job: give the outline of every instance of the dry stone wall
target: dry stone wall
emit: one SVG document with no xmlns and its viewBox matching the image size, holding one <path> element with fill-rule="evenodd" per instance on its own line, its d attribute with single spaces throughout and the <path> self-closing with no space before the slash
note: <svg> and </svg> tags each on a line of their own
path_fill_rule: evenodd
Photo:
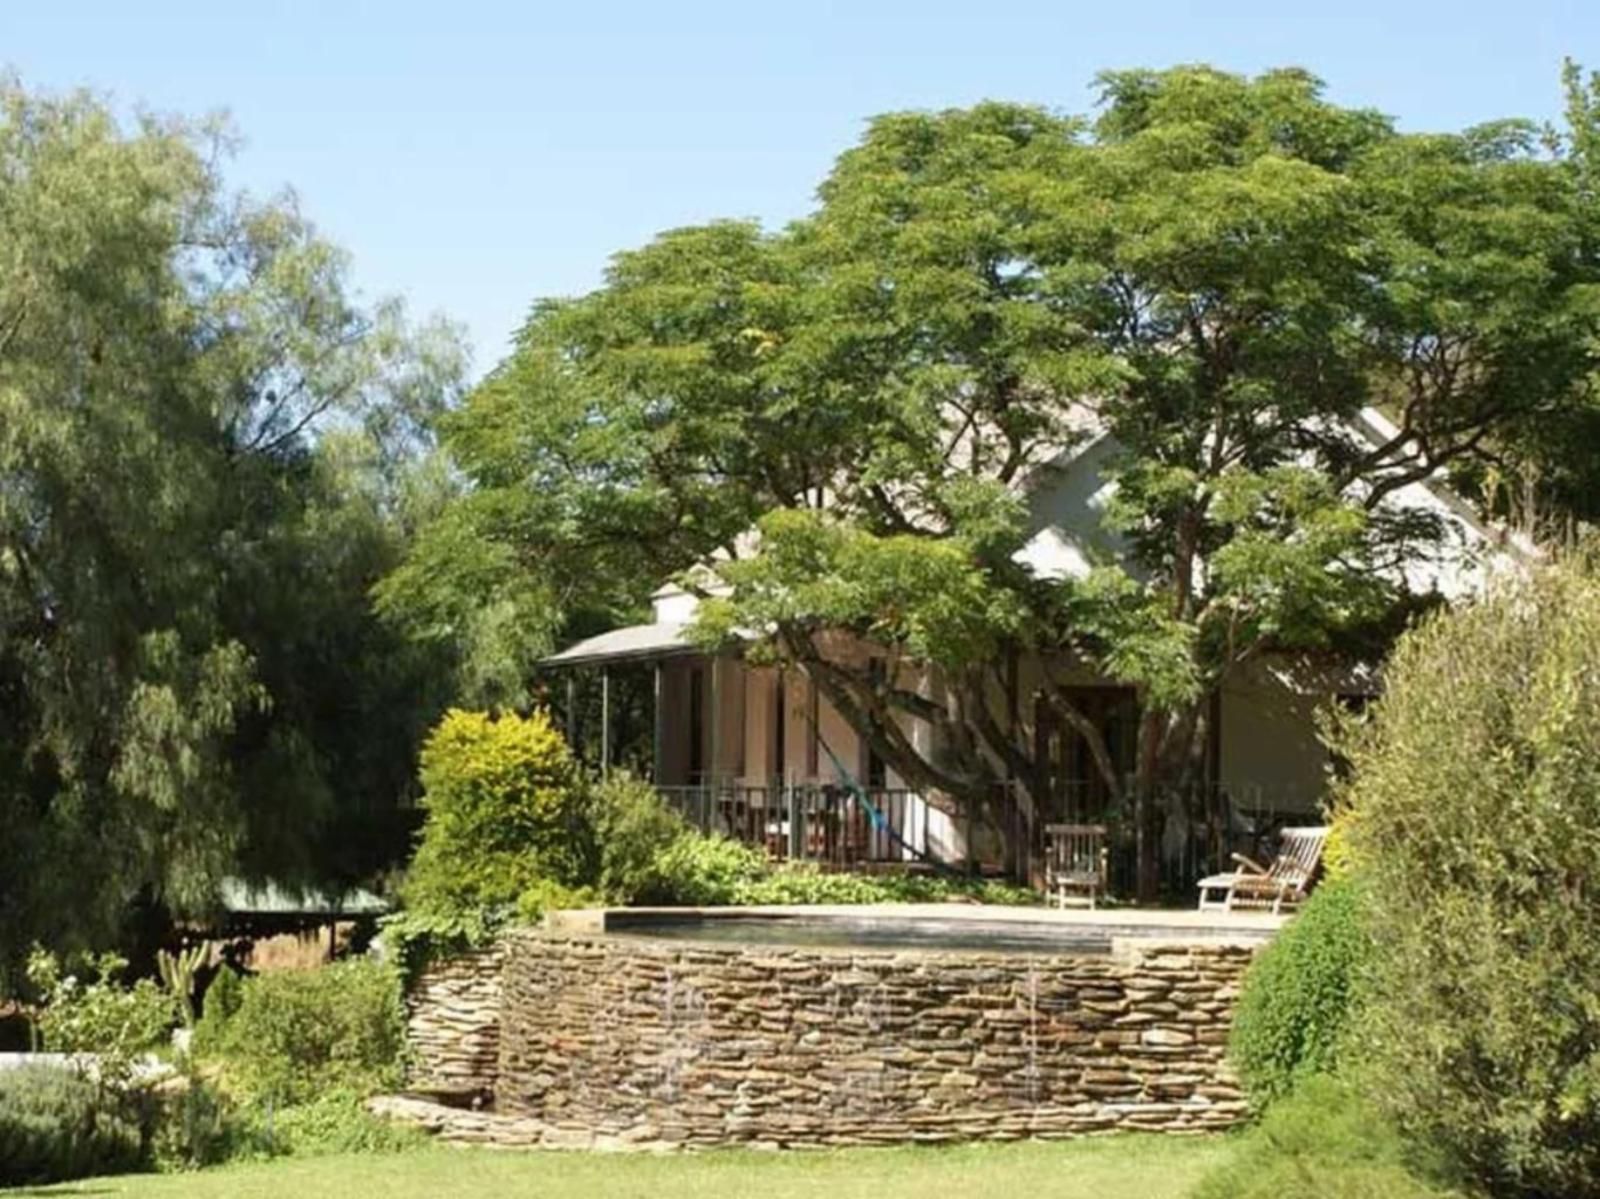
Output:
<svg viewBox="0 0 1600 1199">
<path fill-rule="evenodd" d="M 516 1143 L 665 1146 L 866 1144 L 1066 1136 L 1122 1129 L 1191 1132 L 1227 1127 L 1243 1118 L 1246 1104 L 1223 1056 L 1234 1001 L 1251 948 L 1219 944 L 1124 941 L 1109 955 L 1051 956 L 733 947 L 634 938 L 517 933 L 505 945 L 494 1122 Z"/>
<path fill-rule="evenodd" d="M 499 947 L 428 963 L 415 980 L 408 996 L 408 1040 L 411 1053 L 410 1086 L 413 1091 L 459 1097 L 490 1096 L 497 1081 L 500 1046 L 502 951 Z"/>
</svg>

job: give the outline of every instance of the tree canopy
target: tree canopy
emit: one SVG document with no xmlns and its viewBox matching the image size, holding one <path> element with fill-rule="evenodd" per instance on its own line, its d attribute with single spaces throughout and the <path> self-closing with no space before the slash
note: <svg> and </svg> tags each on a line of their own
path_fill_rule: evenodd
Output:
<svg viewBox="0 0 1600 1199">
<path fill-rule="evenodd" d="M 93 95 L 43 96 L 0 78 L 0 814 L 0 969 L 35 937 L 55 945 L 107 941 L 135 902 L 187 913 L 208 909 L 225 874 L 336 884 L 372 874 L 404 848 L 403 801 L 415 742 L 431 714 L 429 650 L 410 647 L 370 616 L 367 589 L 399 560 L 417 459 L 463 368 L 458 339 L 446 326 L 410 326 L 396 303 L 365 305 L 350 291 L 344 255 L 316 234 L 289 193 L 266 201 L 228 192 L 221 173 L 232 134 L 221 124 L 146 116 L 126 127 Z"/>
<path fill-rule="evenodd" d="M 760 634 L 753 652 L 802 664 L 824 693 L 907 781 L 979 806 L 1003 776 L 1027 790 L 1040 771 L 1003 715 L 1006 661 L 1023 652 L 1064 669 L 1078 663 L 1138 690 L 1142 710 L 1135 780 L 1107 779 L 1136 798 L 1145 850 L 1140 890 L 1154 887 L 1155 785 L 1191 772 L 1206 735 L 1207 699 L 1232 672 L 1265 655 L 1375 652 L 1414 602 L 1399 563 L 1440 546 L 1440 522 L 1392 501 L 1407 486 L 1451 473 L 1470 488 L 1496 463 L 1531 461 L 1559 423 L 1591 421 L 1600 303 L 1594 196 L 1595 89 L 1572 72 L 1569 128 L 1551 132 L 1514 119 L 1450 134 L 1402 134 L 1380 113 L 1332 105 L 1313 76 L 1287 69 L 1249 78 L 1189 67 L 1106 73 L 1093 118 L 1008 103 L 879 117 L 833 167 L 811 215 L 778 232 L 734 221 L 672 231 L 615 259 L 603 287 L 585 297 L 536 304 L 515 351 L 443 424 L 449 449 L 472 485 L 387 586 L 386 599 L 436 633 L 457 636 L 496 609 L 536 644 L 494 641 L 500 661 L 527 660 L 538 643 L 601 615 L 622 618 L 663 578 L 710 561 L 729 592 L 702 605 L 702 635 Z M 1107 554 L 1083 577 L 1046 578 L 1027 566 L 1028 497 L 1076 447 L 1108 436 Z M 945 686 L 930 699 L 823 651 L 827 634 L 849 631 L 935 671 Z M 1047 672 L 1040 698 L 1094 743 L 1099 734 Z M 897 733 L 897 712 L 931 720 L 945 732 L 934 757 Z"/>
</svg>

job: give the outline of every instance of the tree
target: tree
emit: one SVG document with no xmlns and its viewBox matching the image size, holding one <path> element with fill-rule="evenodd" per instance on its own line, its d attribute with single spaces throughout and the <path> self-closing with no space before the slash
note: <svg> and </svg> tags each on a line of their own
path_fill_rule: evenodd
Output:
<svg viewBox="0 0 1600 1199">
<path fill-rule="evenodd" d="M 126 132 L 94 96 L 41 97 L 0 79 L 0 808 L 8 832 L 0 849 L 0 974 L 34 938 L 59 947 L 107 943 L 135 902 L 193 914 L 209 908 L 226 873 L 343 880 L 373 867 L 326 850 L 352 786 L 377 780 L 360 756 L 396 746 L 347 722 L 386 703 L 424 704 L 418 657 L 367 615 L 367 588 L 399 558 L 405 482 L 461 366 L 455 335 L 445 327 L 410 328 L 396 305 L 363 306 L 348 292 L 343 254 L 318 237 L 290 195 L 264 202 L 228 193 L 221 174 L 229 132 L 216 124 L 148 117 Z"/>
<path fill-rule="evenodd" d="M 598 292 L 536 306 L 514 352 L 444 424 L 449 451 L 474 485 L 444 526 L 473 545 L 477 587 L 534 598 L 547 631 L 586 609 L 623 613 L 663 576 L 709 561 L 732 592 L 702 606 L 703 635 L 761 632 L 750 652 L 802 665 L 833 704 L 910 784 L 981 810 L 1007 778 L 1028 798 L 1042 772 L 1005 712 L 1008 662 L 1035 655 L 1047 665 L 1038 696 L 1087 739 L 1112 791 L 1133 809 L 1140 840 L 1140 894 L 1153 894 L 1164 797 L 1182 794 L 1202 755 L 1211 697 L 1232 673 L 1265 656 L 1375 654 L 1411 604 L 1399 563 L 1440 544 L 1441 527 L 1392 502 L 1398 490 L 1467 463 L 1494 436 L 1584 408 L 1594 361 L 1596 263 L 1571 154 L 1544 150 L 1532 125 L 1514 120 L 1450 135 L 1401 135 L 1379 114 L 1330 105 L 1313 77 L 1291 69 L 1246 79 L 1203 68 L 1107 73 L 1094 121 L 1011 104 L 880 117 L 834 167 L 812 215 L 777 234 L 740 222 L 678 230 L 617 258 Z M 1084 578 L 1043 578 L 1022 563 L 1028 495 L 1075 446 L 1109 436 L 1108 554 Z M 1099 730 L 1061 685 L 1082 664 L 1137 689 L 1141 711 L 1134 777 L 1122 778 Z M 939 679 L 932 696 L 824 651 L 840 631 L 871 641 Z M 941 730 L 935 757 L 898 732 L 902 712 Z M 1366 409 L 1383 412 L 1394 430 L 1376 437 L 1361 428 Z"/>
</svg>

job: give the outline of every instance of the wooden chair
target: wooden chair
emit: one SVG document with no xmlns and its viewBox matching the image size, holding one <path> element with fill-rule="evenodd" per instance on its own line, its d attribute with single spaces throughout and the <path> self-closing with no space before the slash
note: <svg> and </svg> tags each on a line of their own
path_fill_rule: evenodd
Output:
<svg viewBox="0 0 1600 1199">
<path fill-rule="evenodd" d="M 1103 825 L 1068 824 L 1049 824 L 1045 826 L 1046 842 L 1046 896 L 1059 908 L 1065 908 L 1070 900 L 1086 903 L 1091 910 L 1095 909 L 1098 897 L 1107 889 L 1107 827 Z"/>
<path fill-rule="evenodd" d="M 1315 878 L 1328 834 L 1327 827 L 1283 828 L 1277 854 L 1270 866 L 1264 866 L 1241 854 L 1231 854 L 1239 869 L 1201 879 L 1199 883 L 1199 910 L 1232 911 L 1249 908 L 1266 909 L 1277 915 L 1286 907 L 1296 906 L 1305 899 Z"/>
</svg>

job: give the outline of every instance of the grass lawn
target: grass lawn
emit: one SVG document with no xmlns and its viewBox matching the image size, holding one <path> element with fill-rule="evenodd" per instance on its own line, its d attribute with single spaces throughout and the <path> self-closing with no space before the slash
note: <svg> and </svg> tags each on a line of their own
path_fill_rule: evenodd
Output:
<svg viewBox="0 0 1600 1199">
<path fill-rule="evenodd" d="M 647 1199 L 703 1199 L 750 1196 L 762 1199 L 922 1199 L 946 1195 L 1049 1196 L 1053 1199 L 1179 1199 L 1228 1148 L 1222 1140 L 1123 1136 L 1077 1142 L 783 1153 L 724 1152 L 675 1156 L 615 1155 L 432 1148 L 392 1155 L 293 1159 L 179 1175 L 120 1176 L 8 1193 L 31 1195 L 147 1196 L 151 1199 L 277 1199 L 342 1199 L 372 1195 L 384 1199 L 433 1199 L 440 1196 L 590 1196 Z"/>
</svg>

